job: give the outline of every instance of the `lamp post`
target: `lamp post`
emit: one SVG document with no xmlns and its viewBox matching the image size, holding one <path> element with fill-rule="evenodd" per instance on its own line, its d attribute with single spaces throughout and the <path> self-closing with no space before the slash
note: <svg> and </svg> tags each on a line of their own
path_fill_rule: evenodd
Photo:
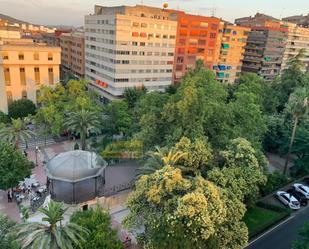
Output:
<svg viewBox="0 0 309 249">
<path fill-rule="evenodd" d="M 37 156 L 39 149 L 39 148 L 37 145 L 35 148 L 35 158 L 36 166 L 38 166 L 38 154 Z"/>
</svg>

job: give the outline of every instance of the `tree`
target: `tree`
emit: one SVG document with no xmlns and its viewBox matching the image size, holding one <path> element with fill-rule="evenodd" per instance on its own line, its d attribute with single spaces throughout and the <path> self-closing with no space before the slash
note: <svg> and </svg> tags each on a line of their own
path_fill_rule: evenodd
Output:
<svg viewBox="0 0 309 249">
<path fill-rule="evenodd" d="M 298 240 L 294 241 L 293 245 L 293 249 L 308 249 L 309 247 L 309 222 L 306 222 L 302 229 L 299 232 L 299 236 L 302 237 Z"/>
<path fill-rule="evenodd" d="M 288 101 L 290 95 L 294 92 L 296 88 L 300 87 L 304 87 L 306 83 L 306 76 L 303 71 L 305 64 L 303 63 L 303 59 L 305 56 L 305 50 L 301 49 L 298 54 L 289 61 L 288 64 L 287 68 L 283 71 L 283 73 L 279 79 L 273 83 L 273 87 L 276 97 L 278 100 L 278 106 L 277 110 L 282 111 Z"/>
<path fill-rule="evenodd" d="M 30 176 L 31 170 L 32 165 L 27 159 L 20 151 L 15 149 L 12 145 L 4 142 L 0 142 L 0 175 L 1 173 L 0 182 L 0 189 L 5 190 L 11 188 L 16 187 L 20 181 L 22 181 L 26 177 Z"/>
<path fill-rule="evenodd" d="M 10 233 L 15 224 L 15 223 L 6 216 L 2 214 L 0 214 L 0 248 L 3 249 L 19 249 L 20 247 L 19 243 L 16 240 L 16 236 L 14 233 Z"/>
<path fill-rule="evenodd" d="M 63 205 L 62 203 L 58 203 L 51 201 L 46 208 L 40 208 L 39 211 L 45 215 L 42 219 L 44 223 L 38 222 L 28 222 L 22 223 L 17 225 L 14 230 L 16 231 L 17 239 L 21 244 L 23 249 L 34 249 L 36 248 L 53 249 L 57 248 L 62 249 L 70 249 L 75 246 L 79 246 L 85 241 L 85 237 L 88 236 L 88 230 L 74 223 L 69 222 L 64 225 L 60 222 L 65 218 L 63 216 L 67 209 Z"/>
<path fill-rule="evenodd" d="M 36 111 L 36 107 L 34 103 L 31 100 L 27 99 L 22 99 L 14 101 L 8 106 L 8 114 L 10 117 L 15 119 L 20 118 L 27 117 L 30 113 L 30 115 L 34 115 Z"/>
<path fill-rule="evenodd" d="M 113 101 L 105 106 L 103 112 L 106 116 L 106 118 L 104 124 L 104 132 L 111 136 L 114 135 L 118 135 L 122 132 L 125 136 L 126 135 L 130 133 L 130 129 L 132 125 L 132 119 L 130 114 L 129 111 L 127 102 L 123 101 Z"/>
<path fill-rule="evenodd" d="M 7 115 L 1 111 L 0 112 L 0 123 L 2 123 L 6 124 L 10 122 L 10 118 L 7 116 L 9 115 Z"/>
<path fill-rule="evenodd" d="M 124 222 L 130 229 L 134 230 L 143 231 L 138 238 L 146 248 L 175 249 L 204 248 L 208 240 L 217 232 L 218 228 L 225 218 L 225 203 L 221 198 L 220 190 L 212 183 L 204 179 L 200 176 L 192 179 L 183 177 L 180 169 L 175 168 L 166 166 L 152 174 L 143 176 L 136 182 L 136 189 L 129 198 L 128 203 L 130 213 Z"/>
<path fill-rule="evenodd" d="M 12 119 L 12 123 L 7 126 L 0 129 L 0 137 L 1 139 L 10 143 L 15 146 L 16 150 L 17 148 L 18 150 L 20 141 L 25 142 L 31 138 L 32 136 L 36 136 L 34 132 L 26 129 L 25 125 L 23 120 L 19 118 L 15 119 Z"/>
<path fill-rule="evenodd" d="M 133 108 L 140 97 L 144 95 L 147 91 L 147 90 L 144 86 L 141 88 L 135 88 L 137 87 L 130 88 L 126 88 L 123 95 L 127 103 L 129 108 Z"/>
<path fill-rule="evenodd" d="M 297 88 L 293 94 L 291 94 L 287 108 L 292 115 L 293 117 L 293 123 L 294 123 L 290 141 L 288 152 L 284 168 L 284 173 L 288 172 L 287 171 L 287 168 L 290 157 L 291 152 L 295 137 L 297 126 L 300 119 L 308 112 L 309 100 L 309 89 L 305 88 Z"/>
<path fill-rule="evenodd" d="M 109 213 L 98 206 L 96 208 L 85 211 L 77 211 L 71 216 L 70 221 L 88 230 L 89 234 L 85 237 L 85 241 L 81 243 L 81 249 L 92 249 L 96 248 L 105 249 L 122 249 L 123 245 L 117 236 L 117 232 L 111 228 L 111 219 Z"/>
<path fill-rule="evenodd" d="M 69 130 L 81 136 L 81 149 L 84 150 L 86 149 L 86 139 L 87 135 L 91 132 L 95 132 L 95 133 L 99 132 L 101 126 L 100 121 L 99 114 L 96 112 L 83 109 L 80 110 L 72 113 L 68 114 L 65 121 L 65 125 L 68 129 Z"/>
</svg>

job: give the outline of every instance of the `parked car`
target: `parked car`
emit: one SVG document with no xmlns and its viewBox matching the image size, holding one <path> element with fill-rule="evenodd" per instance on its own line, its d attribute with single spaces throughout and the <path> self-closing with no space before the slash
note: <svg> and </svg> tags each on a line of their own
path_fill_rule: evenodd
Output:
<svg viewBox="0 0 309 249">
<path fill-rule="evenodd" d="M 300 204 L 298 200 L 292 195 L 286 192 L 282 191 L 278 191 L 276 194 L 277 198 L 285 205 L 289 207 L 294 210 L 300 209 Z"/>
<path fill-rule="evenodd" d="M 300 203 L 301 206 L 306 206 L 308 204 L 308 200 L 307 200 L 306 196 L 301 193 L 296 191 L 295 189 L 291 188 L 292 189 L 288 189 L 286 192 L 290 194 L 296 198 Z"/>
<path fill-rule="evenodd" d="M 306 196 L 307 199 L 309 199 L 309 187 L 302 184 L 297 183 L 296 182 L 293 186 L 297 192 L 299 192 Z"/>
</svg>

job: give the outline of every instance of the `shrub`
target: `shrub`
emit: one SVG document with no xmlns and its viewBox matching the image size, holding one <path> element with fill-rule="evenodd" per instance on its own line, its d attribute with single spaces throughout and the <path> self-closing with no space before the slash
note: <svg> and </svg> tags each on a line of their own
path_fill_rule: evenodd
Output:
<svg viewBox="0 0 309 249">
<path fill-rule="evenodd" d="M 34 103 L 30 100 L 26 99 L 22 99 L 14 101 L 9 105 L 8 110 L 8 114 L 10 117 L 15 119 L 20 118 L 27 117 L 29 114 L 34 115 L 36 111 L 36 107 Z"/>
<path fill-rule="evenodd" d="M 262 195 L 265 196 L 288 184 L 290 181 L 283 173 L 276 171 L 274 173 L 270 174 L 269 173 L 267 177 L 267 181 L 266 185 L 262 186 L 260 189 Z"/>
</svg>

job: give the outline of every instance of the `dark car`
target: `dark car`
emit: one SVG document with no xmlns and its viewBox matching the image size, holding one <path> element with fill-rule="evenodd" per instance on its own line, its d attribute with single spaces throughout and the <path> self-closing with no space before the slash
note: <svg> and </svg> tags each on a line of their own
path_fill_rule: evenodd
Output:
<svg viewBox="0 0 309 249">
<path fill-rule="evenodd" d="M 301 206 L 306 206 L 308 202 L 308 201 L 305 195 L 304 195 L 299 192 L 298 192 L 294 189 L 288 189 L 286 192 L 290 194 L 296 198 L 300 203 Z"/>
</svg>

